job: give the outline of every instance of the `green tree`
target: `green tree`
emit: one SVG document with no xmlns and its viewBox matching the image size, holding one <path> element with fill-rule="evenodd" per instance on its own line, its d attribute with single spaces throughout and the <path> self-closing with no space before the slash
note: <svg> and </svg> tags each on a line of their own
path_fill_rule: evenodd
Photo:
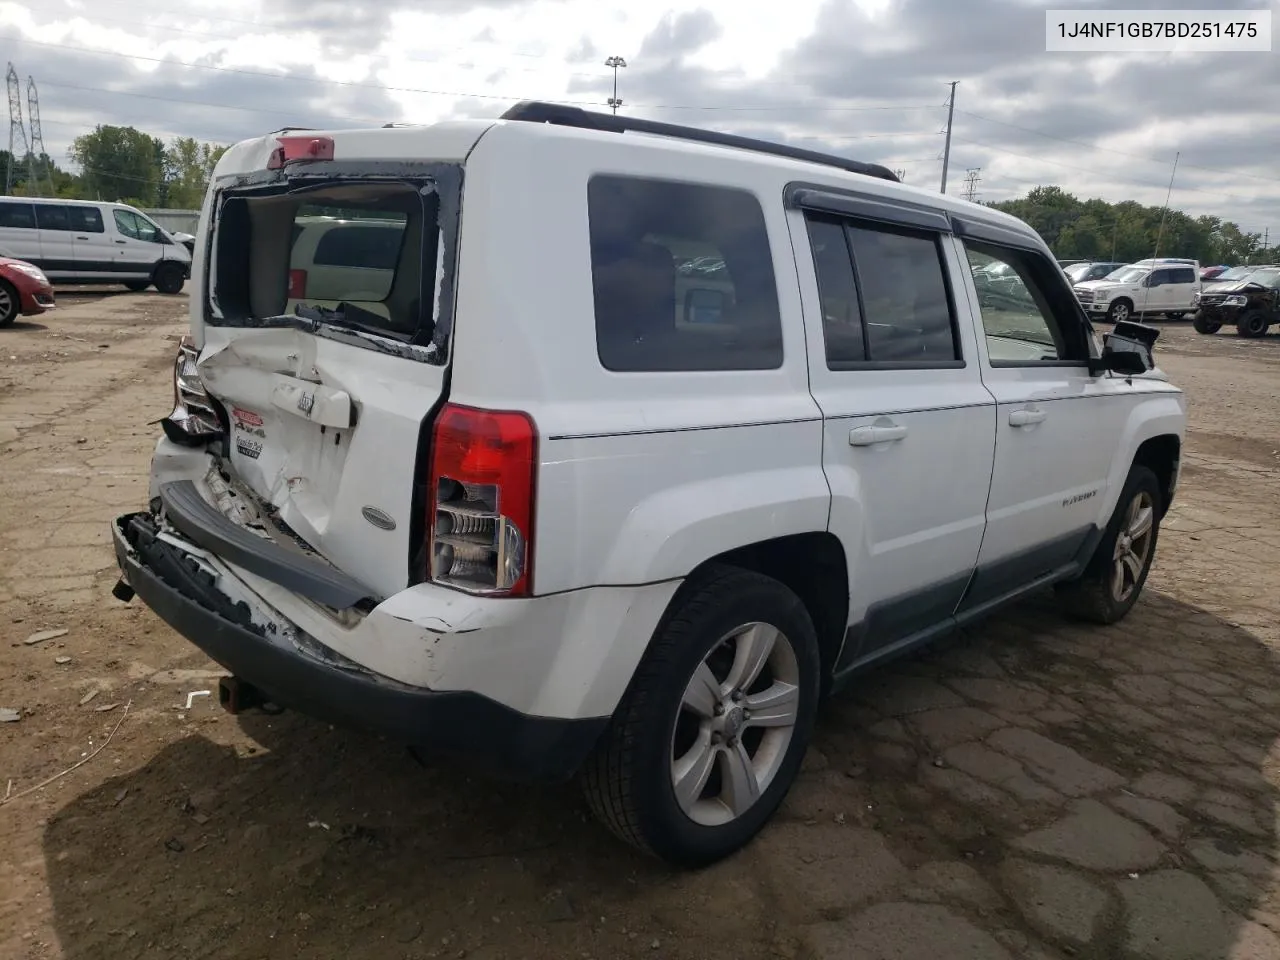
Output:
<svg viewBox="0 0 1280 960">
<path fill-rule="evenodd" d="M 171 142 L 166 152 L 165 170 L 167 189 L 166 205 L 186 209 L 199 208 L 214 167 L 227 148 L 187 137 L 178 137 Z"/>
<path fill-rule="evenodd" d="M 76 138 L 70 150 L 70 158 L 81 167 L 81 178 L 86 194 L 105 200 L 114 201 L 126 196 L 137 198 L 145 205 L 155 205 L 160 201 L 166 154 L 164 142 L 131 127 L 99 125 L 94 131 Z"/>
</svg>

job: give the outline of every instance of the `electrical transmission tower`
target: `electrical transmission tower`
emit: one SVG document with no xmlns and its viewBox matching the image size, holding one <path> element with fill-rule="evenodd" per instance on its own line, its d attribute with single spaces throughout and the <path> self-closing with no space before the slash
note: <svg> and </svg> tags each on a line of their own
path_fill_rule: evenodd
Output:
<svg viewBox="0 0 1280 960">
<path fill-rule="evenodd" d="M 978 175 L 981 168 L 969 168 L 964 179 L 964 187 L 962 195 L 965 200 L 972 202 L 976 202 L 978 197 L 977 184 L 982 181 Z"/>
<path fill-rule="evenodd" d="M 33 160 L 33 185 L 38 191 L 39 185 L 34 175 L 34 164 L 38 163 L 43 167 L 51 197 L 56 195 L 52 172 L 52 164 L 47 154 L 42 135 L 37 87 L 33 77 L 29 75 L 27 87 L 28 107 L 28 120 L 31 129 L 30 144 Z"/>
<path fill-rule="evenodd" d="M 28 164 L 29 180 L 34 181 L 34 163 L 22 117 L 21 94 L 19 79 L 13 64 L 9 63 L 6 77 L 10 119 L 9 150 L 9 161 L 6 173 L 5 194 L 12 194 L 14 174 L 14 165 L 24 157 Z"/>
<path fill-rule="evenodd" d="M 907 173 L 906 169 L 898 169 L 894 171 L 895 174 L 901 182 L 905 182 Z"/>
</svg>

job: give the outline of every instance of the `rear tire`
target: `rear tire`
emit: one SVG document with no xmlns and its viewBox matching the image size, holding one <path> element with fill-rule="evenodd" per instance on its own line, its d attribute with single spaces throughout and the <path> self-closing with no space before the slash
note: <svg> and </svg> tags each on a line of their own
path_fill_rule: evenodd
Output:
<svg viewBox="0 0 1280 960">
<path fill-rule="evenodd" d="M 1208 335 L 1216 334 L 1221 328 L 1221 323 L 1209 321 L 1203 315 L 1198 313 L 1193 320 L 1193 327 L 1197 333 Z"/>
<path fill-rule="evenodd" d="M 8 327 L 13 324 L 20 312 L 21 306 L 19 292 L 8 282 L 0 279 L 0 328 Z"/>
<path fill-rule="evenodd" d="M 1236 325 L 1238 336 L 1248 338 L 1258 338 L 1265 335 L 1269 326 L 1266 314 L 1260 310 L 1250 310 L 1239 317 Z"/>
<path fill-rule="evenodd" d="M 156 267 L 153 278 L 154 285 L 159 292 L 169 295 L 175 295 L 181 293 L 186 279 L 186 272 L 182 265 L 167 260 Z"/>
<path fill-rule="evenodd" d="M 1079 579 L 1058 586 L 1057 593 L 1066 613 L 1077 618 L 1104 625 L 1116 623 L 1128 614 L 1140 596 L 1154 559 L 1164 498 L 1157 477 L 1148 467 L 1136 463 L 1131 469 L 1110 522 L 1083 574 Z"/>
<path fill-rule="evenodd" d="M 818 705 L 820 662 L 816 633 L 807 609 L 790 589 L 769 577 L 731 567 L 718 567 L 681 591 L 656 633 L 600 744 L 582 772 L 582 786 L 595 815 L 620 839 L 677 866 L 698 867 L 720 860 L 744 846 L 758 833 L 780 805 L 797 774 L 810 737 Z"/>
<path fill-rule="evenodd" d="M 151 281 L 126 281 L 124 285 L 129 291 L 136 292 L 141 292 L 147 290 L 151 285 Z"/>
</svg>

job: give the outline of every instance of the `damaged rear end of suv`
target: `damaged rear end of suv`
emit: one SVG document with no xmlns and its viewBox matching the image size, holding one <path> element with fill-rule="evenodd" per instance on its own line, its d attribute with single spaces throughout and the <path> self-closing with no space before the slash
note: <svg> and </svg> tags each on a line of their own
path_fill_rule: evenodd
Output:
<svg viewBox="0 0 1280 960">
<path fill-rule="evenodd" d="M 202 210 L 192 281 L 191 332 L 181 344 L 173 370 L 174 405 L 153 456 L 148 509 L 117 518 L 111 531 L 122 576 L 115 596 L 139 599 L 229 672 L 219 698 L 233 712 L 266 702 L 474 761 L 496 772 L 531 780 L 567 778 L 593 743 L 600 724 L 528 716 L 467 684 L 468 655 L 441 640 L 507 613 L 476 607 L 492 597 L 520 597 L 528 584 L 525 544 L 531 517 L 534 435 L 527 418 L 446 405 L 464 161 L 487 125 L 465 122 L 420 129 L 274 135 L 236 145 L 218 164 Z"/>
</svg>

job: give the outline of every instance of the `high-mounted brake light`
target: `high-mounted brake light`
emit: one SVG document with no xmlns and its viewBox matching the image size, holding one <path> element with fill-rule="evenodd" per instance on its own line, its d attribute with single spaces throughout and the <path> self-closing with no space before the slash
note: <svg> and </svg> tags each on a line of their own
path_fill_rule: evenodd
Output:
<svg viewBox="0 0 1280 960">
<path fill-rule="evenodd" d="M 279 169 L 290 163 L 311 160 L 334 160 L 334 140 L 330 137 L 292 136 L 277 137 L 278 146 L 272 151 L 267 164 L 268 169 Z"/>
<path fill-rule="evenodd" d="M 531 592 L 535 481 L 537 462 L 537 433 L 532 419 L 523 412 L 483 410 L 447 403 L 434 424 L 432 443 L 428 529 L 431 580 L 473 593 L 509 597 L 529 596 Z"/>
<path fill-rule="evenodd" d="M 290 269 L 288 276 L 288 288 L 287 295 L 289 299 L 301 299 L 305 297 L 307 276 L 307 271 L 299 269 Z"/>
</svg>

